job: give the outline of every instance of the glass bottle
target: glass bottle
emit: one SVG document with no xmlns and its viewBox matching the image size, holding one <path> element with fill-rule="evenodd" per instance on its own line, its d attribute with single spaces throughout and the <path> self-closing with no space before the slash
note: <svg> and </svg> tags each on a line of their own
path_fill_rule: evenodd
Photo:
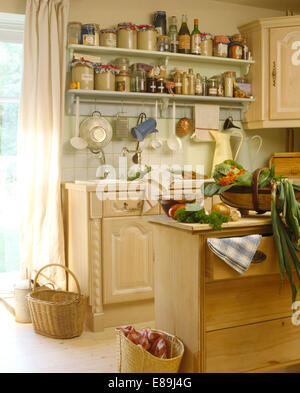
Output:
<svg viewBox="0 0 300 393">
<path fill-rule="evenodd" d="M 191 52 L 190 47 L 191 46 L 190 34 L 187 24 L 187 19 L 186 15 L 182 15 L 182 23 L 179 31 L 178 38 L 179 43 L 178 44 L 178 52 L 181 53 L 189 54 Z"/>
<path fill-rule="evenodd" d="M 207 77 L 203 77 L 202 82 L 202 84 L 203 96 L 207 96 L 208 94 L 208 79 Z"/>
<path fill-rule="evenodd" d="M 181 76 L 180 72 L 176 72 L 174 77 L 175 89 L 175 94 L 182 94 L 182 83 Z"/>
<path fill-rule="evenodd" d="M 201 96 L 203 95 L 203 91 L 202 80 L 200 73 L 198 73 L 196 74 L 195 87 L 195 94 Z"/>
<path fill-rule="evenodd" d="M 188 94 L 191 95 L 195 95 L 195 76 L 192 68 L 189 69 L 188 78 Z"/>
<path fill-rule="evenodd" d="M 217 80 L 213 78 L 212 78 L 208 80 L 208 95 L 211 96 L 217 96 L 218 91 L 217 90 Z"/>
<path fill-rule="evenodd" d="M 186 72 L 183 72 L 181 80 L 182 86 L 182 94 L 184 95 L 188 95 L 189 93 L 189 79 Z"/>
<path fill-rule="evenodd" d="M 194 19 L 194 29 L 191 34 L 191 53 L 195 55 L 200 55 L 201 53 L 201 34 L 198 28 L 198 19 Z"/>
<path fill-rule="evenodd" d="M 176 16 L 172 16 L 170 22 L 168 35 L 170 38 L 170 52 L 177 53 L 178 51 L 178 37 L 177 24 L 177 20 Z"/>
<path fill-rule="evenodd" d="M 166 12 L 164 11 L 157 11 L 154 13 L 153 20 L 153 24 L 158 32 L 158 35 L 165 35 L 167 34 L 166 25 Z"/>
</svg>

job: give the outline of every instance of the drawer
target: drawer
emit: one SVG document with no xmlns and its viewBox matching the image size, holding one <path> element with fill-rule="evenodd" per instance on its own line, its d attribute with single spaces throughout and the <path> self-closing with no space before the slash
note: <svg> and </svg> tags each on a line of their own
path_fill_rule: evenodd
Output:
<svg viewBox="0 0 300 393">
<path fill-rule="evenodd" d="M 260 275 L 265 275 L 279 273 L 279 264 L 277 254 L 276 247 L 273 236 L 263 236 L 259 245 L 258 250 L 263 252 L 266 256 L 265 260 L 259 263 L 255 264 L 251 264 L 248 270 L 242 275 L 229 266 L 221 259 L 212 252 L 206 243 L 205 258 L 205 262 L 206 280 L 209 281 L 229 279 L 234 279 Z"/>
<path fill-rule="evenodd" d="M 206 372 L 226 373 L 227 372 L 241 372 L 252 371 L 266 367 L 279 367 L 285 363 L 290 362 L 300 361 L 300 331 L 299 326 L 294 326 L 291 321 L 291 318 L 284 318 L 266 322 L 210 332 L 206 334 Z"/>
<path fill-rule="evenodd" d="M 250 277 L 246 279 L 220 281 L 210 282 L 206 284 L 205 299 L 205 313 L 206 331 L 216 330 L 231 327 L 270 320 L 278 318 L 287 317 L 291 315 L 292 292 L 287 278 L 282 286 L 279 274 L 274 275 Z"/>
<path fill-rule="evenodd" d="M 121 193 L 117 194 L 117 200 L 113 200 L 116 198 L 113 198 L 114 194 L 112 194 L 110 199 L 110 194 L 108 193 L 105 200 L 103 202 L 103 217 L 113 217 L 138 216 L 142 215 L 143 204 L 147 202 L 140 199 L 134 200 L 125 198 L 127 197 Z M 154 215 L 159 214 L 160 210 L 158 202 L 157 204 L 145 214 L 150 215 Z"/>
</svg>

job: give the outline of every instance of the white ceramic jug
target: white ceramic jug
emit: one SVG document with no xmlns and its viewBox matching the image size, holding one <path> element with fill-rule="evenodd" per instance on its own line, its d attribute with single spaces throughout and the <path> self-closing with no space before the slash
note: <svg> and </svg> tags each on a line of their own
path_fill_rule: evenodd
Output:
<svg viewBox="0 0 300 393">
<path fill-rule="evenodd" d="M 238 154 L 236 159 L 238 163 L 242 165 L 243 167 L 249 171 L 252 171 L 256 169 L 257 165 L 255 165 L 255 161 L 259 152 L 261 149 L 263 141 L 262 142 L 262 137 L 258 135 L 255 135 L 251 137 L 245 137 Z M 256 149 L 253 153 L 251 147 L 251 146 L 255 140 L 258 140 L 258 144 Z"/>
</svg>

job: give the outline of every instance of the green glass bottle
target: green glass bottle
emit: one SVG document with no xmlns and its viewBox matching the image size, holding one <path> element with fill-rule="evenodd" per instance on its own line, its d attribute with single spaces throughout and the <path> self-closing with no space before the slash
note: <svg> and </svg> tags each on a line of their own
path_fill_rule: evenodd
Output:
<svg viewBox="0 0 300 393">
<path fill-rule="evenodd" d="M 200 55 L 201 53 L 201 34 L 198 27 L 198 19 L 194 19 L 194 28 L 191 34 L 191 53 L 195 55 Z"/>
<path fill-rule="evenodd" d="M 190 50 L 191 46 L 190 33 L 187 24 L 187 19 L 186 15 L 182 15 L 182 23 L 179 31 L 178 38 L 179 43 L 178 44 L 178 52 L 188 54 L 192 51 Z"/>
</svg>

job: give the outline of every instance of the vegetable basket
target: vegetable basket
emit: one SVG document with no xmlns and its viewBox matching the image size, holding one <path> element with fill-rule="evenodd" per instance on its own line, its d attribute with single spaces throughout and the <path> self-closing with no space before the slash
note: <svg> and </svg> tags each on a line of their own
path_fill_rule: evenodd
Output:
<svg viewBox="0 0 300 393">
<path fill-rule="evenodd" d="M 58 264 L 48 264 L 39 270 L 36 275 L 34 282 L 33 291 L 27 295 L 28 302 L 34 329 L 36 333 L 53 338 L 60 338 L 58 339 L 78 337 L 82 334 L 85 316 L 87 301 L 87 297 L 82 295 L 81 294 L 79 282 L 73 273 L 65 266 Z M 37 280 L 42 270 L 52 266 L 56 266 L 62 268 L 74 278 L 77 287 L 78 293 L 66 291 L 48 289 L 40 290 L 36 290 Z"/>
<path fill-rule="evenodd" d="M 126 337 L 122 331 L 116 329 L 117 339 L 118 354 L 119 364 L 119 373 L 177 373 L 184 353 L 184 345 L 176 336 L 162 331 L 151 329 L 154 331 L 163 334 L 167 347 L 168 359 L 162 359 L 151 354 L 140 346 L 135 344 Z"/>
<path fill-rule="evenodd" d="M 253 210 L 260 214 L 262 214 L 268 211 L 271 211 L 271 187 L 258 188 L 258 180 L 260 172 L 265 168 L 258 168 L 253 174 L 252 183 L 252 187 L 234 187 L 220 194 L 221 200 L 226 204 L 232 207 L 238 208 L 242 214 L 246 214 L 249 210 Z M 300 201 L 300 192 L 295 191 L 295 196 L 298 201 Z"/>
</svg>

